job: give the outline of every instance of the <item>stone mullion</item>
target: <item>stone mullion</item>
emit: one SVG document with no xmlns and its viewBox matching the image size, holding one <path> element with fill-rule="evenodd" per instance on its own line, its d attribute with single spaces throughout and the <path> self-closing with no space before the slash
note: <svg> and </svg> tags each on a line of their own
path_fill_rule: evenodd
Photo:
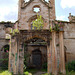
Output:
<svg viewBox="0 0 75 75">
<path fill-rule="evenodd" d="M 57 57 L 56 44 L 56 31 L 53 31 L 52 34 L 52 74 L 57 75 Z"/>
<path fill-rule="evenodd" d="M 66 71 L 65 70 L 65 62 L 64 49 L 64 44 L 63 40 L 64 42 L 63 37 L 63 31 L 60 31 L 59 34 L 60 48 L 60 73 L 61 71 L 64 75 Z"/>
</svg>

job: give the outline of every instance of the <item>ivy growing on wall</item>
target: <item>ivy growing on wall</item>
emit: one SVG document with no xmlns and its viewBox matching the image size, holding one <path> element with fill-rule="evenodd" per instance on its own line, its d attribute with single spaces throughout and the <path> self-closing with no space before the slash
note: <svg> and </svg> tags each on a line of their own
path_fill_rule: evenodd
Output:
<svg viewBox="0 0 75 75">
<path fill-rule="evenodd" d="M 10 29 L 10 34 L 15 35 L 15 34 L 20 32 L 19 31 L 18 29 L 12 29 L 14 30 Z"/>
</svg>

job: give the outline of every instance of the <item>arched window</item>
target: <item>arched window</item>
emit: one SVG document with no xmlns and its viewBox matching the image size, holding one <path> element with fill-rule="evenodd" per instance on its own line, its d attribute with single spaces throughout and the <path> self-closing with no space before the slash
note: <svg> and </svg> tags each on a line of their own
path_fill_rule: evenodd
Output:
<svg viewBox="0 0 75 75">
<path fill-rule="evenodd" d="M 1 54 L 2 58 L 0 60 L 0 68 L 2 68 L 6 70 L 8 69 L 8 65 L 9 55 L 9 45 L 7 45 L 3 46 L 3 48 L 1 50 Z"/>
<path fill-rule="evenodd" d="M 9 45 L 6 45 L 2 47 L 1 51 L 6 52 L 8 53 L 9 51 Z"/>
<path fill-rule="evenodd" d="M 28 21 L 29 23 L 29 27 L 32 31 L 33 27 L 33 21 L 36 21 L 38 19 L 37 16 L 38 15 L 33 15 L 35 16 L 30 17 Z M 43 25 L 44 27 L 44 23 L 45 21 L 43 20 L 46 20 L 42 17 Z M 34 30 L 37 29 L 35 25 Z M 42 23 L 41 21 L 40 19 L 40 23 Z M 42 30 L 42 27 L 41 28 Z"/>
<path fill-rule="evenodd" d="M 5 45 L 4 48 L 4 52 L 9 52 L 9 45 Z"/>
</svg>

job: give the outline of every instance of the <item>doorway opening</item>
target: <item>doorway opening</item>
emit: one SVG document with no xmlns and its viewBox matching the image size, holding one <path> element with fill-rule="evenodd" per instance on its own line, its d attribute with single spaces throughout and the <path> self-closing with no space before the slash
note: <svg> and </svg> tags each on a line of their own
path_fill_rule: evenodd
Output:
<svg viewBox="0 0 75 75">
<path fill-rule="evenodd" d="M 47 69 L 47 43 L 43 40 L 39 38 L 35 37 L 31 39 L 26 41 L 24 45 L 24 56 L 27 56 L 24 58 L 26 58 L 25 62 L 28 63 L 26 65 L 28 69 L 37 69 L 37 70 L 45 68 Z"/>
<path fill-rule="evenodd" d="M 36 69 L 37 68 L 41 68 L 42 62 L 42 56 L 41 51 L 37 49 L 37 50 L 32 51 L 32 62 Z"/>
</svg>

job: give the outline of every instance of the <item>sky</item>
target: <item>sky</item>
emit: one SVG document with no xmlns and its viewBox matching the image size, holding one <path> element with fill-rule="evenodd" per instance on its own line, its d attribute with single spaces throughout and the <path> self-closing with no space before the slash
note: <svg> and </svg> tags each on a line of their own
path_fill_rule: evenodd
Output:
<svg viewBox="0 0 75 75">
<path fill-rule="evenodd" d="M 18 0 L 0 0 L 0 22 L 3 21 L 8 21 L 15 22 L 18 18 Z M 69 13 L 70 13 L 75 16 L 75 0 L 55 0 L 55 5 L 56 15 L 56 19 L 59 20 L 68 21 L 68 19 Z M 29 0 L 25 0 L 27 1 Z M 49 0 L 45 0 L 47 1 Z"/>
</svg>

